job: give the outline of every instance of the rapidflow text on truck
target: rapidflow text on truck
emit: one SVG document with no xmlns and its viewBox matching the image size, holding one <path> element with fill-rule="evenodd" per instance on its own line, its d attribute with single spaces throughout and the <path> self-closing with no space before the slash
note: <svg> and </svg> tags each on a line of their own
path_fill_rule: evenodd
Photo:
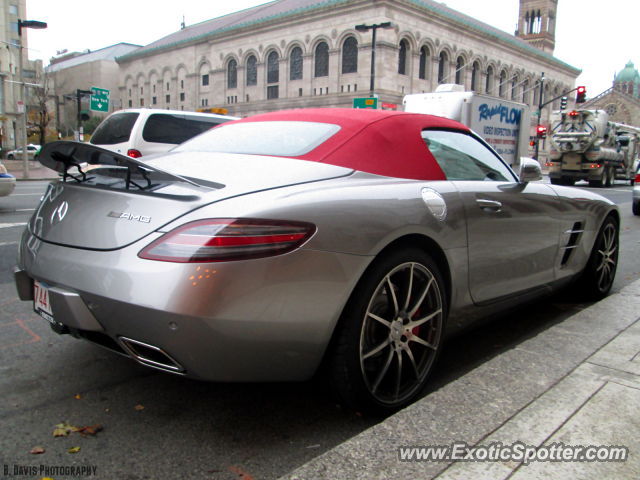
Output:
<svg viewBox="0 0 640 480">
<path fill-rule="evenodd" d="M 627 180 L 633 185 L 638 167 L 638 144 L 640 129 L 615 122 L 610 122 L 607 112 L 603 110 L 576 110 L 569 112 L 555 112 L 550 119 L 550 134 L 551 146 L 549 156 L 549 175 L 552 183 L 562 185 L 574 185 L 576 181 L 587 180 L 591 187 L 609 187 L 614 180 Z"/>
<path fill-rule="evenodd" d="M 519 165 L 521 157 L 528 157 L 529 141 L 531 125 L 531 114 L 528 105 L 472 92 L 465 92 L 463 85 L 451 84 L 442 84 L 432 93 L 406 95 L 403 100 L 404 110 L 408 112 L 422 113 L 440 116 L 458 121 L 469 127 L 489 144 L 512 167 Z"/>
</svg>

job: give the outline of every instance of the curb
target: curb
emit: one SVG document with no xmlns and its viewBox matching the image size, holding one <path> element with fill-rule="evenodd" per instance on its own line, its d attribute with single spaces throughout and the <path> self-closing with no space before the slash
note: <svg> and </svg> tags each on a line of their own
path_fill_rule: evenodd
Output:
<svg viewBox="0 0 640 480">
<path fill-rule="evenodd" d="M 48 177 L 46 178 L 16 178 L 17 183 L 18 182 L 29 181 L 50 181 L 57 180 L 60 178 L 58 177 Z"/>
<path fill-rule="evenodd" d="M 475 445 L 482 441 L 569 376 L 589 358 L 630 326 L 637 322 L 640 315 L 640 280 L 626 287 L 618 294 L 612 295 L 491 360 L 398 413 L 282 477 L 289 480 L 310 479 L 355 479 L 411 478 L 432 479 L 451 466 L 454 462 L 402 462 L 398 460 L 398 447 L 415 445 L 450 445 L 455 441 Z"/>
</svg>

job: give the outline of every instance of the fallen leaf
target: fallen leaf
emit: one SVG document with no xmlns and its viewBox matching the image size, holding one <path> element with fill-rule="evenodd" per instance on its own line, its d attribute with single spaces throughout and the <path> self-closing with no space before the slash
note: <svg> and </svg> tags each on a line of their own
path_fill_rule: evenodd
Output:
<svg viewBox="0 0 640 480">
<path fill-rule="evenodd" d="M 140 410 L 144 409 L 145 407 L 141 405 L 138 405 L 134 407 L 135 409 L 139 411 Z"/>
<path fill-rule="evenodd" d="M 81 447 L 74 447 L 68 450 L 69 453 L 75 453 L 79 452 L 80 448 Z"/>
<path fill-rule="evenodd" d="M 109 409 L 105 409 L 105 412 L 109 412 Z"/>
<path fill-rule="evenodd" d="M 625 277 L 625 279 L 631 279 L 631 277 Z"/>
<path fill-rule="evenodd" d="M 81 394 L 77 394 L 75 398 L 77 399 L 81 399 L 81 397 L 82 399 Z"/>
<path fill-rule="evenodd" d="M 45 451 L 43 447 L 37 446 L 31 449 L 30 453 L 35 455 L 36 454 L 43 454 Z"/>
<path fill-rule="evenodd" d="M 54 430 L 53 435 L 54 437 L 63 436 L 67 436 L 71 433 L 78 431 L 78 428 L 69 424 L 68 420 L 67 422 L 55 425 L 56 429 Z"/>
<path fill-rule="evenodd" d="M 89 434 L 94 435 L 99 432 L 103 430 L 102 426 L 98 424 L 94 424 L 93 426 L 86 426 L 76 430 L 78 431 L 76 432 L 80 433 L 83 438 L 86 438 L 86 434 Z"/>
<path fill-rule="evenodd" d="M 358 416 L 361 417 L 362 416 L 361 413 L 357 412 L 355 413 L 357 417 Z"/>
</svg>

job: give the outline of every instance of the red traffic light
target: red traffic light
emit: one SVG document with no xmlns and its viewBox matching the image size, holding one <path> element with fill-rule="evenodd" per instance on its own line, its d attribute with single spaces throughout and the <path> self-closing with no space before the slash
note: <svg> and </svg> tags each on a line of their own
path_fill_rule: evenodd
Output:
<svg viewBox="0 0 640 480">
<path fill-rule="evenodd" d="M 540 138 L 546 138 L 547 127 L 540 125 L 537 128 L 537 137 Z"/>
<path fill-rule="evenodd" d="M 586 87 L 580 85 L 577 89 L 576 104 L 586 103 Z"/>
</svg>

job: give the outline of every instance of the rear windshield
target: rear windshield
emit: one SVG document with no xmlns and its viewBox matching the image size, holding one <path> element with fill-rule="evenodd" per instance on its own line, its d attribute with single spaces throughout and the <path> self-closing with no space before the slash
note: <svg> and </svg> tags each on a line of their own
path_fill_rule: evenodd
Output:
<svg viewBox="0 0 640 480">
<path fill-rule="evenodd" d="M 324 142 L 340 130 L 338 125 L 308 122 L 284 121 L 276 122 L 254 122 L 230 124 L 215 129 L 188 142 L 173 150 L 173 152 L 213 152 L 262 155 L 294 157 L 306 154 Z"/>
<path fill-rule="evenodd" d="M 143 130 L 142 136 L 145 142 L 171 144 L 178 145 L 220 124 L 232 120 L 215 117 L 210 118 L 191 115 L 171 114 L 151 114 L 147 120 Z"/>
<path fill-rule="evenodd" d="M 110 145 L 122 143 L 129 141 L 132 129 L 140 113 L 125 113 L 112 115 L 102 122 L 91 137 L 90 143 L 98 145 Z"/>
</svg>

